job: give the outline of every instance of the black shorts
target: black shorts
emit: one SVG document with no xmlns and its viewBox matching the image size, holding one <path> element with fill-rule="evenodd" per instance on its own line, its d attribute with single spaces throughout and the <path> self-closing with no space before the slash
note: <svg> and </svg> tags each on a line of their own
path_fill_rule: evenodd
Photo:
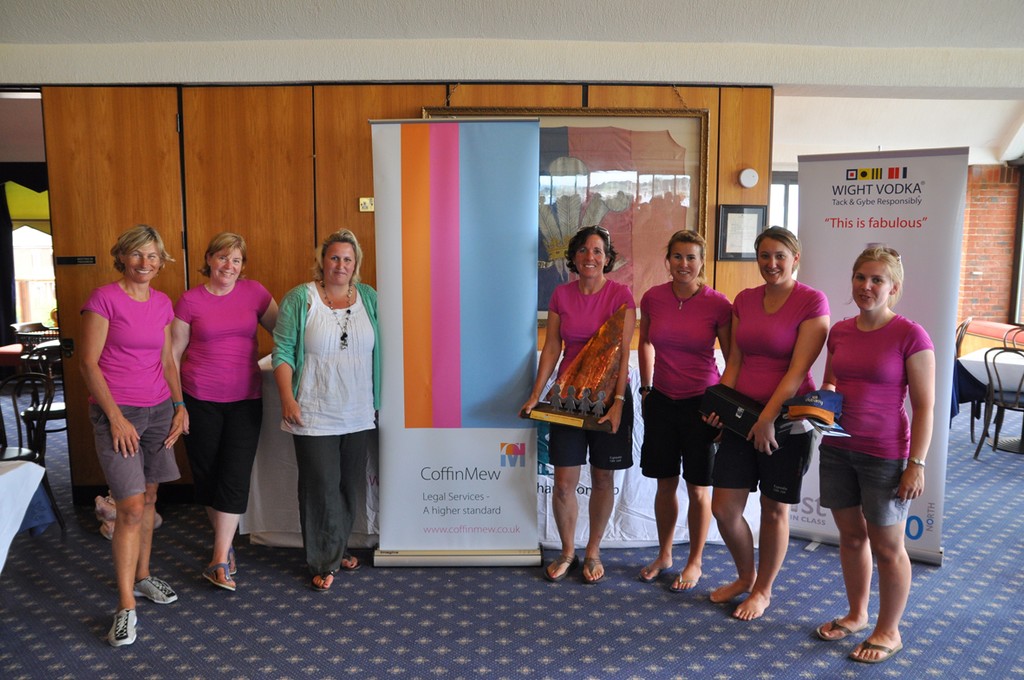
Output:
<svg viewBox="0 0 1024 680">
<path fill-rule="evenodd" d="M 627 388 L 622 411 L 622 417 L 618 431 L 614 433 L 570 427 L 552 423 L 550 427 L 549 442 L 549 463 L 556 467 L 580 466 L 588 462 L 595 468 L 609 470 L 629 469 L 633 464 L 632 452 L 633 442 L 632 432 L 634 418 L 632 392 Z"/>
<path fill-rule="evenodd" d="M 710 486 L 712 482 L 712 470 L 715 452 L 714 439 L 719 431 L 709 426 L 702 421 L 699 411 L 701 396 L 675 400 L 653 389 L 641 403 L 644 423 L 644 437 L 641 452 L 641 466 L 643 475 L 650 478 L 661 479 L 679 476 L 681 460 L 684 481 L 697 486 Z"/>
<path fill-rule="evenodd" d="M 753 492 L 760 486 L 761 494 L 780 503 L 795 504 L 800 502 L 802 478 L 809 468 L 814 438 L 813 432 L 788 435 L 780 442 L 780 447 L 770 455 L 759 452 L 742 436 L 725 428 L 714 465 L 713 478 L 715 488 L 748 489 Z"/>
</svg>

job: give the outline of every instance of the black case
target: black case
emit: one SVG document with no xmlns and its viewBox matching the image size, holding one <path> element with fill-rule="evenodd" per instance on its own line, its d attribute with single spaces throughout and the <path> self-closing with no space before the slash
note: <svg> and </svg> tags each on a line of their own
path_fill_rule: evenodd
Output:
<svg viewBox="0 0 1024 680">
<path fill-rule="evenodd" d="M 764 405 L 731 388 L 721 384 L 717 384 L 707 388 L 700 405 L 700 412 L 705 416 L 711 413 L 717 414 L 723 426 L 745 438 L 759 417 Z"/>
</svg>

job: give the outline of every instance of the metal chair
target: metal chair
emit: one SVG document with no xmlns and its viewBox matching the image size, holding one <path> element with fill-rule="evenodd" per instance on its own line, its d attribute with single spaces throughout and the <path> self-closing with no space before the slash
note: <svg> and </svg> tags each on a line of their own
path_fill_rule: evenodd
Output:
<svg viewBox="0 0 1024 680">
<path fill-rule="evenodd" d="M 1010 410 L 1024 413 L 1024 350 L 1003 347 L 988 349 L 985 354 L 985 363 L 988 382 L 984 418 L 984 427 L 973 458 L 978 459 L 981 449 L 985 442 L 994 413 L 995 430 L 992 445 L 993 451 L 997 448 L 1005 411 Z"/>
<path fill-rule="evenodd" d="M 0 383 L 0 408 L 2 412 L 0 419 L 0 461 L 26 461 L 36 463 L 45 469 L 46 439 L 45 427 L 55 392 L 53 382 L 43 373 L 19 373 Z M 66 532 L 66 525 L 49 482 L 48 475 L 44 472 L 42 483 L 45 492 L 48 496 L 61 529 L 62 534 Z"/>
</svg>

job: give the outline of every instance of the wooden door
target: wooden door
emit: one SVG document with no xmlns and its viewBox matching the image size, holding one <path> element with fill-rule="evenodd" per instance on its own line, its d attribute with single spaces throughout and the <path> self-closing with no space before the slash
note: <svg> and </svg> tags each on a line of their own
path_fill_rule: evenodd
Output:
<svg viewBox="0 0 1024 680">
<path fill-rule="evenodd" d="M 203 255 L 212 236 L 225 231 L 240 233 L 247 241 L 247 263 L 244 276 L 262 283 L 279 302 L 288 289 L 310 279 L 316 238 L 314 221 L 312 88 L 308 86 L 261 86 L 253 87 L 184 87 L 182 101 L 188 251 L 192 254 L 188 269 L 188 287 L 200 286 L 205 280 L 198 270 L 203 266 Z M 272 348 L 272 336 L 260 330 L 260 355 L 268 354 Z"/>
<path fill-rule="evenodd" d="M 81 334 L 80 310 L 93 288 L 119 278 L 109 251 L 119 235 L 136 224 L 148 224 L 158 230 L 175 262 L 168 264 L 153 284 L 175 300 L 183 289 L 185 260 L 183 251 L 177 89 L 165 87 L 43 87 L 42 95 L 56 281 L 56 290 L 61 337 L 78 343 Z M 76 503 L 90 503 L 93 495 L 105 490 L 105 481 L 95 455 L 85 387 L 76 353 L 64 361 L 64 385 L 68 414 L 68 436 L 72 483 Z M 179 466 L 187 476 L 188 468 L 179 445 Z"/>
</svg>

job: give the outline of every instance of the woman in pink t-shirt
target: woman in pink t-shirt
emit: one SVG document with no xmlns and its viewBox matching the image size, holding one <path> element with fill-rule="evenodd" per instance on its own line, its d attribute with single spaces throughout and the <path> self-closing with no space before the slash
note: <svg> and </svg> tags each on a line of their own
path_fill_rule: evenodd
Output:
<svg viewBox="0 0 1024 680">
<path fill-rule="evenodd" d="M 97 454 L 116 507 L 116 521 L 112 544 L 120 603 L 107 639 L 112 646 L 130 645 L 136 640 L 136 595 L 164 604 L 176 601 L 178 596 L 166 582 L 150 575 L 150 557 L 158 485 L 179 478 L 172 446 L 189 426 L 171 350 L 172 305 L 167 296 L 149 286 L 167 262 L 171 260 L 157 231 L 142 224 L 122 234 L 110 252 L 121 279 L 94 290 L 82 309 L 81 368 L 90 397 L 90 412 Z"/>
<path fill-rule="evenodd" d="M 851 437 L 832 440 L 820 447 L 820 504 L 831 509 L 839 532 L 840 557 L 850 611 L 816 628 L 817 637 L 826 641 L 838 641 L 867 628 L 873 555 L 878 564 L 879 615 L 873 632 L 849 654 L 852 660 L 869 663 L 884 662 L 903 648 L 899 625 L 911 587 L 911 566 L 904 544 L 904 530 L 910 502 L 923 493 L 925 460 L 931 440 L 935 386 L 935 360 L 933 344 L 921 326 L 892 311 L 902 291 L 903 269 L 899 254 L 885 247 L 866 249 L 853 264 L 852 297 L 860 311 L 857 317 L 838 322 L 828 336 L 828 354 L 823 387 L 843 394 L 842 426 Z M 904 406 L 908 392 L 913 414 L 909 419 Z"/>
<path fill-rule="evenodd" d="M 676 593 L 693 589 L 702 575 L 702 556 L 711 518 L 711 490 L 716 430 L 702 421 L 698 406 L 707 387 L 720 381 L 714 350 L 716 339 L 727 356 L 731 337 L 732 306 L 725 296 L 704 284 L 705 241 L 696 231 L 677 231 L 669 240 L 665 260 L 671 281 L 650 288 L 642 297 L 639 330 L 639 356 L 644 434 L 641 456 L 642 475 L 658 480 L 654 508 L 660 547 L 657 558 L 639 571 L 639 580 L 650 583 L 673 564 L 672 547 L 679 510 L 677 494 L 681 463 L 689 501 L 687 513 L 689 554 L 685 568 L 678 573 L 669 589 Z"/>
<path fill-rule="evenodd" d="M 180 369 L 183 393 L 191 428 L 184 438 L 193 476 L 196 500 L 203 505 L 214 531 L 213 556 L 201 575 L 217 587 L 235 591 L 236 562 L 232 542 L 242 513 L 246 511 L 252 468 L 259 439 L 263 411 L 257 340 L 258 325 L 272 333 L 279 309 L 271 294 L 259 282 L 241 278 L 247 258 L 246 242 L 240 235 L 225 231 L 211 239 L 200 272 L 209 279 L 205 284 L 191 288 L 176 302 L 172 333 L 174 359 Z"/>
<path fill-rule="evenodd" d="M 766 284 L 739 292 L 733 303 L 732 343 L 721 383 L 764 405 L 757 421 L 746 435 L 724 429 L 714 465 L 712 509 L 720 531 L 737 567 L 737 580 L 714 590 L 709 598 L 714 602 L 727 602 L 747 592 L 749 596 L 734 609 L 733 616 L 744 621 L 761 617 L 771 601 L 773 583 L 781 568 L 789 544 L 789 505 L 799 503 L 802 478 L 809 466 L 812 444 L 812 432 L 784 435 L 775 431 L 784 400 L 815 389 L 809 370 L 822 349 L 829 327 L 828 301 L 823 293 L 798 282 L 794 277 L 800 258 L 800 245 L 795 235 L 783 228 L 771 227 L 754 240 L 759 271 Z M 760 489 L 760 529 L 757 562 L 751 530 L 743 515 L 750 492 Z M 707 422 L 721 426 L 713 413 Z"/>
<path fill-rule="evenodd" d="M 592 492 L 589 501 L 589 534 L 582 573 L 584 583 L 593 584 L 603 580 L 605 573 L 600 557 L 600 544 L 614 505 L 614 470 L 632 467 L 632 434 L 633 410 L 628 383 L 629 349 L 636 318 L 635 304 L 628 288 L 605 277 L 611 271 L 616 257 L 608 231 L 600 227 L 584 227 L 570 239 L 566 253 L 567 267 L 580 278 L 556 288 L 552 295 L 544 345 L 533 390 L 522 408 L 527 414 L 537 405 L 561 355 L 560 375 L 611 315 L 625 304 L 626 312 L 621 343 L 622 351 L 613 398 L 608 410 L 598 421 L 611 423 L 612 432 L 589 430 L 554 424 L 550 427 L 549 456 L 555 471 L 552 507 L 562 546 L 560 555 L 545 568 L 544 577 L 551 582 L 562 581 L 579 562 L 575 554 L 575 535 L 578 512 L 577 490 L 582 465 L 589 461 L 591 466 Z"/>
</svg>

